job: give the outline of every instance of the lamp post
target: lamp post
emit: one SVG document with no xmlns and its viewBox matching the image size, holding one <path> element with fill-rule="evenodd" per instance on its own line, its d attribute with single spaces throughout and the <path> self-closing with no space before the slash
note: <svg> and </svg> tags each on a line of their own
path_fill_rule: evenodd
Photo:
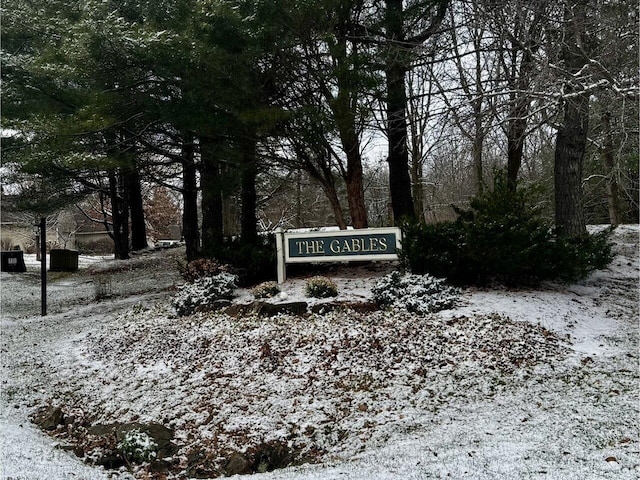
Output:
<svg viewBox="0 0 640 480">
<path fill-rule="evenodd" d="M 39 224 L 35 224 L 39 231 L 41 275 L 41 316 L 47 316 L 47 277 L 46 270 L 47 266 L 46 261 L 46 218 L 42 217 Z"/>
</svg>

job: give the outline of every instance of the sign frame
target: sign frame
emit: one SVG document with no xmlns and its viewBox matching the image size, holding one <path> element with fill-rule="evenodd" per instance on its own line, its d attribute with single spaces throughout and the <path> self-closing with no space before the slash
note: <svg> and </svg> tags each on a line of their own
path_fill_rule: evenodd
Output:
<svg viewBox="0 0 640 480">
<path fill-rule="evenodd" d="M 284 231 L 280 229 L 276 230 L 276 240 L 278 264 L 278 282 L 283 283 L 286 279 L 286 263 L 322 263 L 360 261 L 391 261 L 398 260 L 398 253 L 401 248 L 402 240 L 402 233 L 400 227 L 383 227 L 381 228 L 374 228 L 343 230 L 297 232 Z M 293 256 L 290 247 L 290 240 L 318 239 L 318 240 L 355 237 L 372 237 L 391 234 L 395 235 L 395 253 L 373 253 L 333 255 L 328 254 L 316 255 L 312 252 L 304 256 Z"/>
</svg>

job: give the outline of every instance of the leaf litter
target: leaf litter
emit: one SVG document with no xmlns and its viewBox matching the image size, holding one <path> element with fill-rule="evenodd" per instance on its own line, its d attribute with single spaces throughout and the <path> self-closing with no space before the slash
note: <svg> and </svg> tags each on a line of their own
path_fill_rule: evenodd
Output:
<svg viewBox="0 0 640 480">
<path fill-rule="evenodd" d="M 638 435 L 638 227 L 618 227 L 615 238 L 618 255 L 611 267 L 571 286 L 548 284 L 536 290 L 465 290 L 464 304 L 436 314 L 420 315 L 397 309 L 368 313 L 335 311 L 319 315 L 233 318 L 219 313 L 202 313 L 178 318 L 170 305 L 170 291 L 179 279 L 169 274 L 146 279 L 144 266 L 155 263 L 136 261 L 136 269 L 117 268 L 121 295 L 96 303 L 62 292 L 53 315 L 42 319 L 10 305 L 28 298 L 3 299 L 2 474 L 22 478 L 108 478 L 167 478 L 212 477 L 225 473 L 235 454 L 251 459 L 266 445 L 279 445 L 290 453 L 286 462 L 300 465 L 256 475 L 284 479 L 373 478 L 636 478 L 640 470 Z M 113 470 L 83 464 L 67 450 L 75 450 L 90 464 L 106 446 L 87 433 L 92 425 L 119 422 L 156 422 L 173 429 L 176 451 L 161 473 L 152 473 L 149 463 Z M 27 418 L 46 405 L 58 405 L 67 419 L 49 440 L 27 423 Z M 378 277 L 357 277 L 351 272 L 334 278 L 342 297 L 366 298 Z M 3 291 L 20 288 L 20 278 L 2 273 Z M 284 285 L 289 300 L 297 299 L 303 280 Z M 269 463 L 256 462 L 254 471 L 269 470 Z M 25 446 L 19 451 L 8 443 L 17 439 Z"/>
</svg>

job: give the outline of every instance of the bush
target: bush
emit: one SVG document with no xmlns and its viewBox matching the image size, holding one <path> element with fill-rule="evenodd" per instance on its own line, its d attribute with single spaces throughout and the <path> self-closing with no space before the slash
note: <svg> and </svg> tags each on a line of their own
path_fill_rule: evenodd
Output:
<svg viewBox="0 0 640 480">
<path fill-rule="evenodd" d="M 317 298 L 325 298 L 337 296 L 337 285 L 333 281 L 326 277 L 318 276 L 307 279 L 305 286 L 305 292 L 308 297 Z"/>
<path fill-rule="evenodd" d="M 209 277 L 203 277 L 198 279 L 192 283 L 185 284 L 179 291 L 174 298 L 172 303 L 178 315 L 183 316 L 190 315 L 199 310 L 205 309 L 218 300 L 228 299 L 232 298 L 234 291 L 237 287 L 237 276 L 224 272 L 217 275 Z"/>
<path fill-rule="evenodd" d="M 228 272 L 229 268 L 228 266 L 222 264 L 215 259 L 201 258 L 190 262 L 185 265 L 179 265 L 180 272 L 185 280 L 192 283 L 202 278 L 214 276 L 223 273 Z"/>
<path fill-rule="evenodd" d="M 411 312 L 424 314 L 435 312 L 453 307 L 459 296 L 459 290 L 446 284 L 444 280 L 427 275 L 403 275 L 397 270 L 381 278 L 374 286 L 372 290 L 374 300 L 382 307 L 401 308 Z"/>
<path fill-rule="evenodd" d="M 207 252 L 208 255 L 230 265 L 233 271 L 238 277 L 239 286 L 244 286 L 255 285 L 262 282 L 276 279 L 276 267 L 277 261 L 276 257 L 275 238 L 272 234 L 267 236 L 260 236 L 257 243 L 249 243 L 238 240 L 232 240 L 226 241 L 212 251 Z"/>
<path fill-rule="evenodd" d="M 118 443 L 117 448 L 124 459 L 129 463 L 141 463 L 150 461 L 156 458 L 157 454 L 157 445 L 149 435 L 137 429 L 127 431 L 121 442 Z"/>
<path fill-rule="evenodd" d="M 275 296 L 281 292 L 280 288 L 277 282 L 270 281 L 268 282 L 264 282 L 258 285 L 252 289 L 252 293 L 256 299 L 264 298 L 271 298 Z"/>
<path fill-rule="evenodd" d="M 567 282 L 572 282 L 584 278 L 592 271 L 605 268 L 612 261 L 614 257 L 609 239 L 612 229 L 608 229 L 599 233 L 578 238 L 557 238 L 549 251 L 546 261 L 549 266 L 548 276 Z"/>
<path fill-rule="evenodd" d="M 532 192 L 522 189 L 514 192 L 508 188 L 506 180 L 502 173 L 497 173 L 493 190 L 474 198 L 469 211 L 458 211 L 459 217 L 456 221 L 432 225 L 404 225 L 402 260 L 414 274 L 428 273 L 438 277 L 445 277 L 451 282 L 457 284 L 485 284 L 494 280 L 509 285 L 529 285 L 552 279 L 571 281 L 584 277 L 592 270 L 606 266 L 611 260 L 611 248 L 607 240 L 607 233 L 571 240 L 556 238 L 552 232 L 552 226 L 542 218 L 540 209 L 529 205 L 526 200 Z"/>
</svg>

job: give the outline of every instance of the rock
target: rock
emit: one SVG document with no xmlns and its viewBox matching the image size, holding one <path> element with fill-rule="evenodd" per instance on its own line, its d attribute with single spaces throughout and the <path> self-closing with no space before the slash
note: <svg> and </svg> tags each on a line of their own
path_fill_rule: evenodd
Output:
<svg viewBox="0 0 640 480">
<path fill-rule="evenodd" d="M 248 474 L 252 473 L 251 465 L 248 459 L 242 454 L 236 452 L 231 455 L 224 468 L 225 473 L 227 476 L 231 476 L 239 474 Z"/>
<path fill-rule="evenodd" d="M 286 468 L 294 461 L 294 455 L 290 448 L 284 443 L 275 441 L 257 446 L 251 452 L 253 459 L 251 467 L 252 472 L 257 473 L 263 473 L 272 471 L 276 469 Z"/>
<path fill-rule="evenodd" d="M 308 305 L 306 302 L 292 302 L 275 304 L 262 301 L 255 301 L 247 304 L 234 304 L 228 307 L 225 311 L 226 314 L 235 317 L 241 317 L 247 315 L 255 315 L 265 317 L 275 316 L 279 314 L 303 315 L 306 314 Z"/>
<path fill-rule="evenodd" d="M 64 424 L 64 414 L 61 408 L 59 407 L 48 406 L 36 414 L 33 419 L 33 422 L 41 428 L 48 431 L 54 430 L 60 425 Z"/>
<path fill-rule="evenodd" d="M 172 456 L 175 452 L 177 447 L 172 443 L 173 437 L 173 431 L 170 429 L 158 423 L 123 423 L 116 423 L 107 425 L 98 424 L 93 426 L 88 429 L 88 433 L 92 435 L 104 437 L 114 436 L 118 442 L 124 439 L 127 433 L 133 430 L 138 430 L 152 438 L 157 446 L 156 453 L 158 459 Z"/>
<path fill-rule="evenodd" d="M 276 304 L 265 303 L 259 315 L 268 317 L 275 316 L 281 314 L 289 314 L 299 316 L 301 316 L 307 313 L 308 304 L 305 302 L 290 302 L 286 303 L 282 303 Z"/>
<path fill-rule="evenodd" d="M 232 304 L 230 300 L 223 299 L 219 299 L 212 302 L 212 303 L 204 305 L 200 305 L 194 309 L 198 312 L 205 312 L 218 311 L 230 307 Z"/>
<path fill-rule="evenodd" d="M 380 310 L 378 304 L 374 302 L 356 302 L 339 301 L 335 302 L 317 303 L 311 307 L 311 312 L 319 314 L 340 310 L 338 311 L 349 310 L 361 313 L 368 313 Z"/>
</svg>

